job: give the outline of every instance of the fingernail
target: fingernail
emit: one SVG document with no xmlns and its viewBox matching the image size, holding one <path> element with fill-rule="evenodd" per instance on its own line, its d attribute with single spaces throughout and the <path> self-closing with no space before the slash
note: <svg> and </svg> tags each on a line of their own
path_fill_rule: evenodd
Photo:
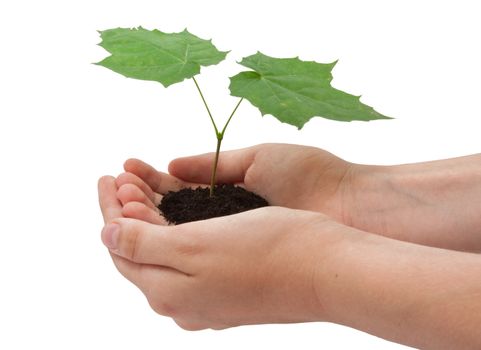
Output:
<svg viewBox="0 0 481 350">
<path fill-rule="evenodd" d="M 120 232 L 120 227 L 118 224 L 114 223 L 110 223 L 105 226 L 102 231 L 101 235 L 102 241 L 107 248 L 112 249 L 117 249 L 118 245 L 118 240 Z"/>
</svg>

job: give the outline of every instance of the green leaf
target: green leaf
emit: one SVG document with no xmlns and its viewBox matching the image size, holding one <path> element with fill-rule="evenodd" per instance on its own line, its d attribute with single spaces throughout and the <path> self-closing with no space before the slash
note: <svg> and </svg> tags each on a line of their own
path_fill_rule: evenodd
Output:
<svg viewBox="0 0 481 350">
<path fill-rule="evenodd" d="M 273 58 L 258 52 L 256 54 L 243 58 L 240 64 L 253 70 L 240 73 L 230 78 L 230 90 L 232 95 L 244 98 L 248 100 L 261 111 L 262 115 L 270 114 L 283 122 L 302 128 L 305 123 L 315 116 L 342 121 L 385 119 L 392 119 L 377 112 L 372 108 L 360 102 L 360 97 L 352 95 L 336 89 L 331 86 L 332 76 L 331 72 L 336 63 L 324 64 L 311 61 L 302 61 L 298 58 Z"/>
<path fill-rule="evenodd" d="M 207 66 L 217 64 L 226 58 L 227 52 L 220 51 L 208 40 L 201 39 L 185 30 L 179 33 L 164 33 L 155 29 L 150 31 L 140 27 L 132 29 L 120 28 L 99 31 L 102 41 L 99 45 L 112 54 L 97 64 L 110 69 L 127 77 L 136 79 L 157 81 L 162 83 L 165 87 L 192 77 L 200 73 L 200 66 Z"/>
</svg>

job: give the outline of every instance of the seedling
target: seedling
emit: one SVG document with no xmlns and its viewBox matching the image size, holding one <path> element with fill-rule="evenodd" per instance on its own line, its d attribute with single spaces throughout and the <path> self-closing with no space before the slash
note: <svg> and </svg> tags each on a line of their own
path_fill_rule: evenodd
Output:
<svg viewBox="0 0 481 350">
<path fill-rule="evenodd" d="M 133 29 L 119 28 L 100 31 L 102 41 L 99 45 L 112 54 L 96 64 L 98 64 L 130 78 L 157 81 L 166 87 L 191 78 L 199 93 L 212 124 L 217 141 L 215 156 L 212 168 L 209 196 L 213 196 L 221 144 L 228 126 L 244 98 L 260 110 L 262 115 L 270 114 L 282 122 L 293 125 L 300 129 L 313 117 L 317 116 L 340 121 L 391 119 L 360 102 L 360 96 L 354 96 L 331 87 L 332 70 L 336 62 L 326 64 L 309 61 L 303 61 L 298 58 L 273 58 L 258 52 L 241 60 L 238 64 L 251 69 L 230 77 L 230 94 L 240 98 L 223 127 L 219 128 L 214 119 L 195 76 L 200 73 L 200 66 L 214 65 L 224 60 L 228 52 L 219 51 L 210 40 L 201 39 L 185 30 L 178 33 L 165 33 L 158 30 L 148 30 L 140 27 Z"/>
</svg>

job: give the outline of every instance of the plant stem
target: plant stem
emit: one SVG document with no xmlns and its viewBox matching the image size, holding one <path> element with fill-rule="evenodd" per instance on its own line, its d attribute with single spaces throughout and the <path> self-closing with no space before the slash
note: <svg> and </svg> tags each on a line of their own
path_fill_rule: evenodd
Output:
<svg viewBox="0 0 481 350">
<path fill-rule="evenodd" d="M 192 77 L 193 80 L 199 93 L 201 97 L 205 107 L 207 111 L 213 126 L 216 133 L 217 134 L 219 133 L 216 125 L 212 115 L 206 101 L 197 81 L 195 78 L 196 77 Z"/>
<path fill-rule="evenodd" d="M 221 145 L 223 137 L 224 136 L 219 133 L 217 135 L 217 144 L 216 148 L 215 157 L 212 169 L 211 176 L 210 190 L 209 194 L 212 198 L 214 194 L 214 189 L 216 181 L 216 175 Z"/>
<path fill-rule="evenodd" d="M 212 170 L 211 178 L 210 191 L 210 197 L 212 197 L 214 193 L 214 188 L 216 181 L 216 175 L 221 144 L 227 127 L 229 124 L 233 116 L 237 110 L 240 104 L 243 100 L 243 98 L 241 98 L 235 107 L 228 119 L 221 132 L 216 132 L 217 138 L 217 144 L 214 162 Z"/>
<path fill-rule="evenodd" d="M 223 137 L 224 135 L 224 134 L 228 125 L 230 122 L 230 121 L 237 110 L 239 106 L 243 100 L 245 98 L 241 98 L 235 107 L 233 111 L 227 121 L 221 133 Z"/>
<path fill-rule="evenodd" d="M 224 126 L 221 132 L 219 132 L 216 124 L 208 106 L 203 94 L 197 81 L 194 76 L 192 78 L 201 97 L 209 116 L 215 131 L 217 140 L 217 144 L 216 148 L 215 157 L 212 169 L 211 177 L 210 190 L 210 197 L 213 197 L 214 193 L 214 189 L 216 181 L 216 176 L 221 144 L 227 127 L 236 111 L 243 100 L 243 98 L 241 98 L 235 107 Z"/>
</svg>

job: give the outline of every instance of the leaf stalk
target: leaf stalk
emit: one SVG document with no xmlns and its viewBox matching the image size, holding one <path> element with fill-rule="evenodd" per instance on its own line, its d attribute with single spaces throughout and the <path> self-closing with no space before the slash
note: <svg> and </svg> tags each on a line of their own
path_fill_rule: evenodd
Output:
<svg viewBox="0 0 481 350">
<path fill-rule="evenodd" d="M 223 128 L 220 133 L 212 115 L 203 94 L 197 81 L 194 76 L 192 78 L 200 95 L 205 107 L 207 111 L 213 126 L 216 134 L 217 144 L 216 149 L 215 156 L 212 168 L 210 186 L 210 192 L 209 190 L 210 197 L 214 197 L 214 189 L 216 182 L 216 177 L 219 158 L 222 141 L 227 128 L 233 116 L 236 112 L 239 106 L 243 100 L 243 98 L 241 98 L 230 115 Z"/>
<path fill-rule="evenodd" d="M 217 135 L 219 133 L 215 122 L 208 106 L 203 94 L 197 81 L 194 76 L 192 78 L 200 95 L 205 107 L 207 111 L 211 121 Z"/>
</svg>

